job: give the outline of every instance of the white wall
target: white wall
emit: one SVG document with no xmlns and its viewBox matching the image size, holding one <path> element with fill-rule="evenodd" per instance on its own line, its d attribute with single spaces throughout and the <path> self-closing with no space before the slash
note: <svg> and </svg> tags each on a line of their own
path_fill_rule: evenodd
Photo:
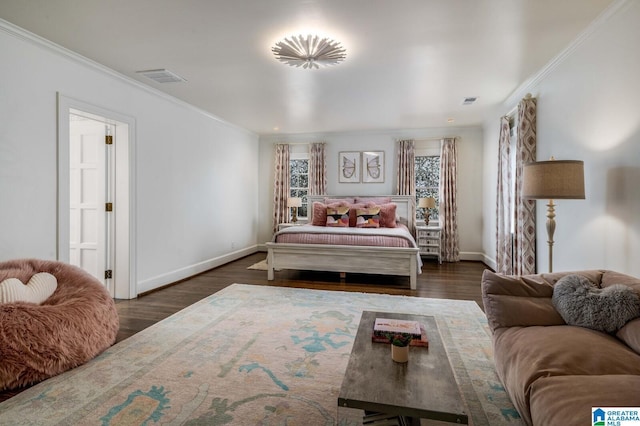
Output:
<svg viewBox="0 0 640 426">
<path fill-rule="evenodd" d="M 461 256 L 467 259 L 482 260 L 482 161 L 483 137 L 481 127 L 448 127 L 442 128 L 393 130 L 374 132 L 347 132 L 341 133 L 281 135 L 264 135 L 260 137 L 260 195 L 259 206 L 261 212 L 259 229 L 258 242 L 262 244 L 269 241 L 272 237 L 274 144 L 279 143 L 307 143 L 323 141 L 327 143 L 327 153 L 328 195 L 388 195 L 396 193 L 396 186 L 397 140 L 406 138 L 421 139 L 451 136 L 458 137 L 458 176 L 459 182 L 458 191 L 459 201 L 458 208 Z M 338 157 L 340 151 L 385 151 L 385 183 L 338 183 Z"/>
<path fill-rule="evenodd" d="M 640 36 L 640 2 L 627 1 L 611 16 L 602 22 L 573 49 L 544 74 L 529 91 L 538 98 L 538 118 L 537 125 L 538 145 L 537 154 L 538 160 L 546 160 L 553 156 L 557 159 L 576 159 L 585 161 L 585 180 L 586 200 L 557 200 L 554 254 L 554 271 L 604 267 L 640 277 L 640 157 L 640 107 L 638 103 L 640 92 L 640 50 L 636 47 Z M 499 111 L 485 123 L 484 165 L 486 174 L 483 184 L 485 195 L 483 248 L 489 256 L 495 260 L 495 195 L 498 130 L 499 116 L 507 111 L 511 105 L 506 105 L 503 111 Z M 546 242 L 546 201 L 537 201 L 537 228 L 538 271 L 548 271 L 548 250 Z"/>
<path fill-rule="evenodd" d="M 134 136 L 135 152 L 135 237 L 138 292 L 143 292 L 205 270 L 256 249 L 258 184 L 258 135 L 222 121 L 180 101 L 144 87 L 25 32 L 0 20 L 0 140 L 0 260 L 28 257 L 56 259 L 57 201 L 57 158 L 56 93 L 134 118 L 137 132 Z"/>
</svg>

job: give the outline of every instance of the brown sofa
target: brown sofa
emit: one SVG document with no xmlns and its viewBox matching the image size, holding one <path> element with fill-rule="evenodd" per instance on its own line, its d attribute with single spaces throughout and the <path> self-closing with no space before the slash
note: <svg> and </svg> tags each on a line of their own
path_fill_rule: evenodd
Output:
<svg viewBox="0 0 640 426">
<path fill-rule="evenodd" d="M 625 284 L 640 294 L 640 279 L 611 271 L 599 270 L 518 276 L 504 276 L 485 270 L 482 279 L 482 295 L 489 326 L 493 333 L 494 355 L 497 372 L 511 399 L 526 423 L 530 425 L 592 425 L 591 407 L 640 407 L 640 318 L 631 320 L 613 335 L 587 328 L 567 325 L 552 303 L 553 287 L 559 279 L 568 274 L 580 274 L 602 288 L 617 284 Z"/>
</svg>

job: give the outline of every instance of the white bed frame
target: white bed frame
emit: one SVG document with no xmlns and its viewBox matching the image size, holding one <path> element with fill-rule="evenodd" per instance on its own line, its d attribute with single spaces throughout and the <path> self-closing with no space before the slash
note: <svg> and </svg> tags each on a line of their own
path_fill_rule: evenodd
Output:
<svg viewBox="0 0 640 426">
<path fill-rule="evenodd" d="M 274 271 L 284 269 L 324 271 L 347 273 L 361 273 L 408 276 L 411 289 L 416 290 L 419 248 L 384 247 L 338 245 L 302 244 L 267 242 L 268 280 L 274 280 Z M 412 196 L 392 195 L 390 200 L 397 205 L 396 216 L 411 230 L 415 227 L 415 200 Z M 312 220 L 313 202 L 324 202 L 325 198 L 337 199 L 344 198 L 357 198 L 354 196 L 308 196 L 309 224 Z M 359 196 L 364 199 L 373 196 Z"/>
</svg>

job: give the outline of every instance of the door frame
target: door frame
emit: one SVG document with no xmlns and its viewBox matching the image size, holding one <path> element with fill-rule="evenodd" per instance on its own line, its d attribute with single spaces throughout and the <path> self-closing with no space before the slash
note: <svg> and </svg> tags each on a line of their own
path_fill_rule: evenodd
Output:
<svg viewBox="0 0 640 426">
<path fill-rule="evenodd" d="M 114 269 L 115 292 L 114 297 L 120 299 L 132 299 L 137 297 L 136 259 L 135 186 L 135 118 L 72 98 L 65 96 L 58 92 L 57 97 L 58 144 L 57 161 L 58 172 L 57 191 L 57 260 L 69 263 L 70 217 L 70 172 L 69 125 L 71 110 L 76 110 L 99 117 L 120 126 L 116 126 L 115 140 L 126 141 L 128 146 L 124 149 L 116 150 L 116 176 L 124 177 L 128 184 L 126 191 L 116 191 L 114 203 L 114 222 L 116 226 Z M 118 133 L 128 130 L 128 134 Z"/>
</svg>

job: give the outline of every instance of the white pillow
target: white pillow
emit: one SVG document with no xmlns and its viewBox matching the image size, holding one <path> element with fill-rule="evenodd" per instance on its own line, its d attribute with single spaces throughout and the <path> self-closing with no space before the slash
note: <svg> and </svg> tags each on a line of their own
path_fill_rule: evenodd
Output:
<svg viewBox="0 0 640 426">
<path fill-rule="evenodd" d="M 34 274 L 26 285 L 16 278 L 8 278 L 0 283 L 0 303 L 27 302 L 39 304 L 43 302 L 51 296 L 55 291 L 57 287 L 57 279 L 51 274 L 44 272 Z"/>
</svg>

